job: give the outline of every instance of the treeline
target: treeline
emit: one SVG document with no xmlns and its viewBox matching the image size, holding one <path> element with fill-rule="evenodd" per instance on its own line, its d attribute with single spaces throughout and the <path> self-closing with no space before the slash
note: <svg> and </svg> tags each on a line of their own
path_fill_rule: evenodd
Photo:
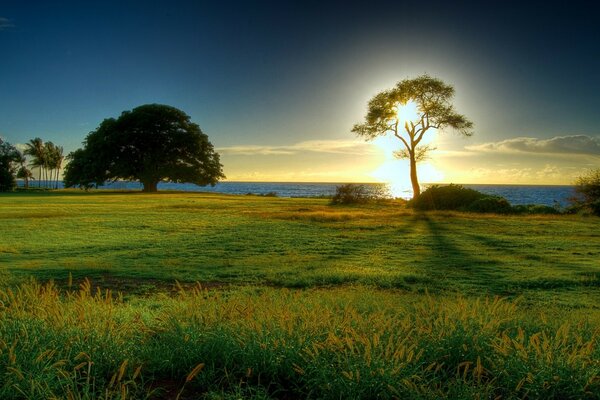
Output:
<svg viewBox="0 0 600 400">
<path fill-rule="evenodd" d="M 35 138 L 26 143 L 24 151 L 21 151 L 9 143 L 4 141 L 0 137 L 0 191 L 11 191 L 17 186 L 16 179 L 23 179 L 25 188 L 29 188 L 31 180 L 36 180 L 35 176 L 30 168 L 37 168 L 37 188 L 42 188 L 58 189 L 60 173 L 65 158 L 62 146 L 57 146 L 52 141 L 45 142 L 40 138 Z M 29 164 L 27 156 L 30 156 Z"/>
</svg>

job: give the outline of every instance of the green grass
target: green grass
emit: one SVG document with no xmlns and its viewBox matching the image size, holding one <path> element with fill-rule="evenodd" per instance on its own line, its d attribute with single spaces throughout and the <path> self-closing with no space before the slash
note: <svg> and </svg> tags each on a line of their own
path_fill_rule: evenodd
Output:
<svg viewBox="0 0 600 400">
<path fill-rule="evenodd" d="M 329 206 L 325 199 L 292 199 L 188 193 L 56 192 L 10 194 L 0 197 L 0 398 L 128 399 L 133 398 L 284 399 L 395 398 L 428 399 L 446 398 L 559 399 L 600 398 L 600 239 L 598 218 L 574 216 L 506 216 L 452 213 L 415 213 L 399 203 L 387 202 L 350 207 Z M 122 297 L 105 289 L 123 291 Z"/>
<path fill-rule="evenodd" d="M 299 288 L 356 284 L 420 291 L 509 296 L 524 295 L 529 301 L 550 301 L 572 306 L 597 307 L 600 282 L 600 246 L 599 219 L 574 216 L 502 216 L 448 213 L 414 213 L 398 204 L 388 203 L 356 207 L 331 207 L 322 199 L 286 199 L 187 193 L 165 194 L 56 192 L 56 193 L 0 195 L 0 266 L 18 276 L 34 276 L 42 280 L 65 279 L 71 272 L 76 281 L 88 276 L 92 281 L 119 288 L 119 283 L 131 289 L 143 281 L 143 288 L 175 282 L 247 283 Z"/>
</svg>

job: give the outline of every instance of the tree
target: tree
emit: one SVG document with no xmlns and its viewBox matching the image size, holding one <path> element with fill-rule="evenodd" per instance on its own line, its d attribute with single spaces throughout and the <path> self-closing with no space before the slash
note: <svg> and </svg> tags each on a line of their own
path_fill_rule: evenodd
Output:
<svg viewBox="0 0 600 400">
<path fill-rule="evenodd" d="M 17 161 L 20 167 L 18 169 L 16 177 L 24 180 L 24 185 L 25 189 L 29 189 L 29 179 L 33 179 L 33 175 L 31 171 L 27 168 L 26 163 L 26 158 L 24 154 L 19 151 L 18 154 L 18 159 Z"/>
<path fill-rule="evenodd" d="M 450 102 L 454 94 L 454 88 L 440 80 L 424 74 L 414 79 L 406 79 L 398 83 L 394 88 L 382 92 L 376 95 L 369 101 L 364 123 L 355 125 L 351 131 L 369 140 L 392 133 L 403 144 L 404 149 L 396 153 L 397 158 L 408 158 L 410 165 L 410 175 L 414 199 L 420 194 L 420 187 L 417 174 L 417 163 L 425 158 L 431 147 L 420 145 L 425 134 L 432 129 L 442 130 L 447 127 L 452 128 L 465 136 L 471 136 L 473 123 L 464 116 L 456 112 Z M 401 108 L 412 101 L 417 109 L 417 114 L 414 119 L 401 121 Z"/>
<path fill-rule="evenodd" d="M 41 187 L 42 170 L 45 164 L 45 150 L 44 143 L 42 139 L 38 137 L 32 139 L 24 145 L 27 147 L 24 154 L 32 156 L 32 159 L 30 163 L 30 166 L 38 168 L 38 187 Z"/>
<path fill-rule="evenodd" d="M 83 148 L 69 154 L 69 162 L 65 168 L 64 180 L 67 187 L 78 186 L 85 188 L 102 185 L 107 181 L 120 179 L 131 180 L 139 180 L 143 185 L 143 190 L 147 192 L 156 192 L 159 181 L 188 182 L 203 186 L 216 184 L 220 178 L 224 178 L 219 158 L 208 138 L 195 123 L 191 122 L 190 117 L 180 110 L 166 105 L 148 104 L 123 112 L 119 118 L 105 119 L 96 130 L 91 132 L 85 139 Z"/>
<path fill-rule="evenodd" d="M 577 208 L 582 208 L 590 210 L 594 214 L 600 216 L 600 169 L 590 170 L 586 175 L 578 177 L 575 183 L 575 189 L 576 197 L 571 200 Z"/>
<path fill-rule="evenodd" d="M 16 186 L 15 172 L 16 166 L 21 158 L 21 155 L 17 149 L 9 143 L 4 141 L 0 137 L 0 191 L 12 191 Z"/>
<path fill-rule="evenodd" d="M 44 144 L 44 166 L 46 170 L 49 170 L 50 175 L 49 182 L 51 187 L 58 188 L 58 180 L 60 172 L 64 158 L 63 153 L 63 148 L 54 144 L 53 142 L 48 142 Z"/>
</svg>

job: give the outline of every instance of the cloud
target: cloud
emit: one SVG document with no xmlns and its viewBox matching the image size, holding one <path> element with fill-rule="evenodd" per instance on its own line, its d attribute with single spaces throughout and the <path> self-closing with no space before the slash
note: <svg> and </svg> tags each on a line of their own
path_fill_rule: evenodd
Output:
<svg viewBox="0 0 600 400">
<path fill-rule="evenodd" d="M 15 143 L 13 146 L 18 150 L 22 152 L 24 152 L 28 147 L 27 148 L 26 144 L 20 143 Z"/>
<path fill-rule="evenodd" d="M 548 139 L 543 139 L 528 137 L 521 137 L 495 142 L 491 142 L 477 145 L 467 146 L 465 148 L 471 151 L 502 153 L 527 153 L 550 154 L 577 154 L 600 155 L 600 137 L 589 136 L 585 135 L 573 135 L 569 136 L 559 136 Z"/>
<path fill-rule="evenodd" d="M 15 27 L 15 26 L 9 19 L 2 17 L 0 17 L 0 31 Z"/>
<path fill-rule="evenodd" d="M 217 148 L 218 153 L 229 155 L 291 155 L 306 152 L 341 154 L 356 155 L 372 154 L 374 150 L 372 145 L 366 142 L 345 140 L 313 140 L 311 141 L 305 141 L 290 145 L 276 146 L 248 145 L 233 146 Z"/>
</svg>

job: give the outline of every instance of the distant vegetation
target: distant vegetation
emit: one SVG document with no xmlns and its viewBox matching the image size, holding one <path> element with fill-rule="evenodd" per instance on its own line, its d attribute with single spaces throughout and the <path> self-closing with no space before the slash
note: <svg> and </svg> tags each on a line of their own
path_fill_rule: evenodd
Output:
<svg viewBox="0 0 600 400">
<path fill-rule="evenodd" d="M 13 191 L 16 187 L 16 178 L 23 179 L 25 188 L 29 188 L 29 183 L 34 177 L 28 166 L 35 167 L 38 169 L 38 187 L 41 188 L 43 179 L 45 188 L 58 188 L 59 176 L 63 161 L 63 148 L 51 142 L 44 143 L 42 139 L 38 138 L 33 139 L 26 143 L 26 150 L 22 152 L 0 138 L 0 191 Z M 31 156 L 31 161 L 27 166 L 26 156 Z"/>
<path fill-rule="evenodd" d="M 155 192 L 160 181 L 167 181 L 180 183 L 187 182 L 202 186 L 215 184 L 224 177 L 219 156 L 214 150 L 213 146 L 197 124 L 191 122 L 190 117 L 180 110 L 170 106 L 155 104 L 147 104 L 122 113 L 120 117 L 105 119 L 98 128 L 86 137 L 83 148 L 70 153 L 68 157 L 70 161 L 65 170 L 64 182 L 66 187 L 78 186 L 85 189 L 102 185 L 107 181 L 119 179 L 138 180 L 143 184 L 143 190 L 147 192 Z"/>
<path fill-rule="evenodd" d="M 64 158 L 63 151 L 63 147 L 55 145 L 53 142 L 45 142 L 40 138 L 34 138 L 25 144 L 26 148 L 23 155 L 28 155 L 32 157 L 30 165 L 38 169 L 38 187 L 41 187 L 43 180 L 48 188 L 58 188 L 59 177 Z M 24 164 L 18 174 L 25 180 L 25 186 L 29 187 L 29 180 L 34 175 L 29 171 L 24 169 Z"/>
<path fill-rule="evenodd" d="M 522 205 L 512 206 L 505 198 L 498 196 L 493 196 L 459 185 L 451 184 L 442 186 L 436 185 L 430 186 L 418 196 L 405 203 L 407 207 L 420 211 L 455 211 L 481 213 L 512 214 L 559 214 L 571 211 L 543 205 Z M 364 204 L 383 200 L 384 198 L 379 196 L 375 193 L 370 192 L 364 185 L 352 184 L 345 184 L 337 187 L 330 204 L 339 205 Z M 397 205 L 404 205 L 402 201 L 396 200 Z"/>
</svg>

